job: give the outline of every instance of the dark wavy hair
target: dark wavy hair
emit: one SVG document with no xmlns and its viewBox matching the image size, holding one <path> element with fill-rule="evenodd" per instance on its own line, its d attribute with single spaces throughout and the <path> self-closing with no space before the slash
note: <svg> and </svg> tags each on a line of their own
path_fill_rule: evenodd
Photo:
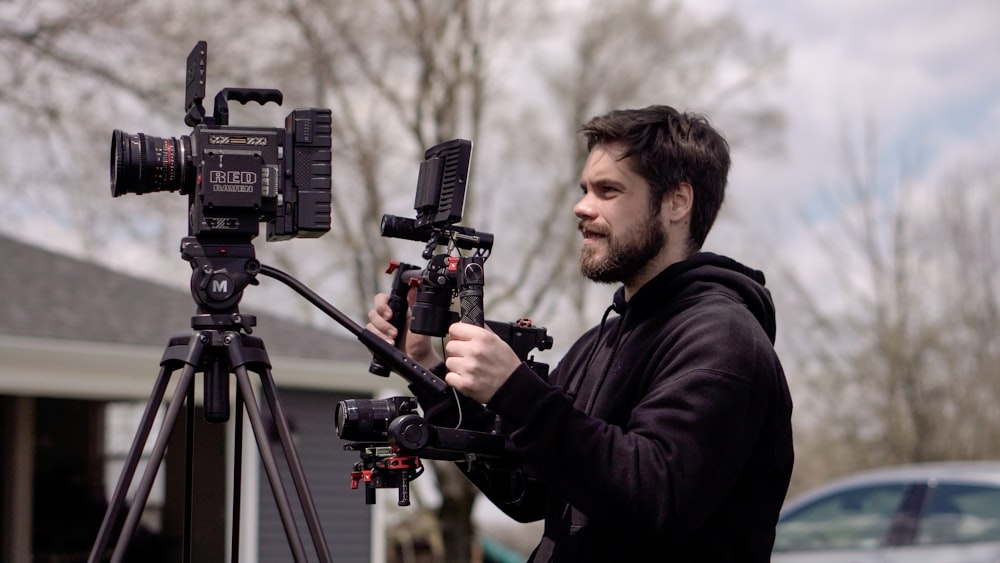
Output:
<svg viewBox="0 0 1000 563">
<path fill-rule="evenodd" d="M 640 109 L 617 110 L 593 118 L 582 126 L 579 132 L 586 139 L 588 151 L 601 144 L 620 143 L 624 146 L 623 160 L 633 157 L 634 168 L 648 183 L 651 189 L 651 205 L 658 212 L 664 195 L 678 188 L 681 183 L 688 183 L 693 187 L 694 201 L 690 227 L 689 252 L 700 250 L 717 216 L 722 203 L 730 164 L 729 145 L 722 135 L 714 129 L 704 115 L 679 111 L 669 106 L 655 105 Z"/>
</svg>

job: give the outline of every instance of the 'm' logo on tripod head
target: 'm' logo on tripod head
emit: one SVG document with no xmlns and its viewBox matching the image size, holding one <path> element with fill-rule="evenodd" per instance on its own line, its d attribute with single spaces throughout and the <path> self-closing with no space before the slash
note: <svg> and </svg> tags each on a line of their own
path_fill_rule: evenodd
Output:
<svg viewBox="0 0 1000 563">
<path fill-rule="evenodd" d="M 227 299 L 232 293 L 232 280 L 228 275 L 216 273 L 212 276 L 208 285 L 207 290 L 208 296 L 213 299 L 220 300 Z"/>
</svg>

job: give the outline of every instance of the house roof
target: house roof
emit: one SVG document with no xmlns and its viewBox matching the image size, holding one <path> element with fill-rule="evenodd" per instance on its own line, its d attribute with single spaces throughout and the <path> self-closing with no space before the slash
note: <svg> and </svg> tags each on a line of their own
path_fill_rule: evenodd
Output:
<svg viewBox="0 0 1000 563">
<path fill-rule="evenodd" d="M 3 260 L 0 275 L 0 335 L 31 338 L 149 346 L 165 346 L 170 336 L 190 330 L 195 305 L 189 293 L 117 272 L 100 265 L 50 251 L 0 234 L 0 256 Z M 357 340 L 268 313 L 245 310 L 258 316 L 258 325 L 252 333 L 262 339 L 271 355 L 359 362 L 370 358 L 370 353 Z"/>
</svg>

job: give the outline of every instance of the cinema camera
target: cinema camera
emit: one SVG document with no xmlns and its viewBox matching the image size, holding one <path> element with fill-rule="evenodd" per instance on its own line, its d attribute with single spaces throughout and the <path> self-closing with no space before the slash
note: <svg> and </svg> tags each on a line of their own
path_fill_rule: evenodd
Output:
<svg viewBox="0 0 1000 563">
<path fill-rule="evenodd" d="M 420 167 L 414 206 L 416 218 L 383 215 L 380 235 L 426 243 L 422 256 L 427 261 L 425 267 L 393 261 L 387 271 L 393 275 L 389 301 L 398 344 L 405 327 L 410 289 L 417 288 L 409 326 L 414 333 L 444 337 L 452 323 L 460 321 L 490 327 L 541 377 L 547 377 L 548 365 L 534 361 L 531 351 L 551 349 L 552 341 L 545 328 L 533 326 L 528 318 L 506 323 L 484 319 L 483 290 L 486 281 L 484 265 L 493 246 L 493 235 L 456 224 L 461 221 L 473 143 L 459 138 L 428 148 Z M 349 442 L 344 448 L 359 451 L 361 456 L 352 473 L 352 488 L 365 484 L 367 504 L 375 503 L 375 488 L 398 488 L 400 506 L 409 505 L 409 482 L 424 472 L 419 458 L 501 464 L 514 459 L 500 420 L 494 418 L 492 431 L 485 432 L 431 425 L 418 412 L 418 403 L 425 408 L 452 400 L 462 409 L 461 402 L 454 390 L 444 394 L 436 378 L 415 379 L 404 374 L 415 397 L 396 397 L 376 400 L 354 399 L 339 402 L 336 410 L 337 436 Z M 388 357 L 383 351 L 374 355 L 369 371 L 387 377 L 391 368 L 382 361 Z M 452 307 L 457 298 L 461 307 L 457 313 Z"/>
<path fill-rule="evenodd" d="M 116 198 L 127 193 L 142 194 L 160 191 L 177 191 L 190 197 L 190 234 L 224 237 L 255 237 L 258 233 L 258 223 L 267 222 L 267 240 L 282 240 L 297 237 L 318 237 L 329 231 L 331 210 L 331 110 L 323 108 L 294 109 L 286 118 L 284 128 L 230 126 L 228 101 L 282 104 L 283 94 L 275 89 L 226 88 L 217 93 L 213 114 L 206 115 L 204 106 L 207 53 L 207 43 L 201 40 L 187 58 L 185 123 L 194 128 L 191 134 L 173 138 L 161 138 L 139 133 L 134 135 L 118 130 L 113 131 L 111 151 L 111 191 Z"/>
</svg>

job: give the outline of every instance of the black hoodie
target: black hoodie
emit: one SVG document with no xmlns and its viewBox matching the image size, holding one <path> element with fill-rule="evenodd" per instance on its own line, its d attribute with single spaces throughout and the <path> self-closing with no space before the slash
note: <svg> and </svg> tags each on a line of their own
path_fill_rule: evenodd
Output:
<svg viewBox="0 0 1000 563">
<path fill-rule="evenodd" d="M 545 519 L 545 533 L 530 561 L 769 561 L 775 525 L 787 488 L 793 463 L 790 398 L 782 368 L 773 348 L 775 333 L 774 308 L 762 274 L 725 257 L 700 252 L 669 267 L 644 285 L 627 303 L 620 288 L 610 309 L 619 315 L 604 320 L 575 343 L 545 383 L 524 364 L 514 372 L 486 406 L 501 416 L 524 463 L 517 472 L 473 470 L 468 475 L 496 505 L 518 521 Z"/>
</svg>

